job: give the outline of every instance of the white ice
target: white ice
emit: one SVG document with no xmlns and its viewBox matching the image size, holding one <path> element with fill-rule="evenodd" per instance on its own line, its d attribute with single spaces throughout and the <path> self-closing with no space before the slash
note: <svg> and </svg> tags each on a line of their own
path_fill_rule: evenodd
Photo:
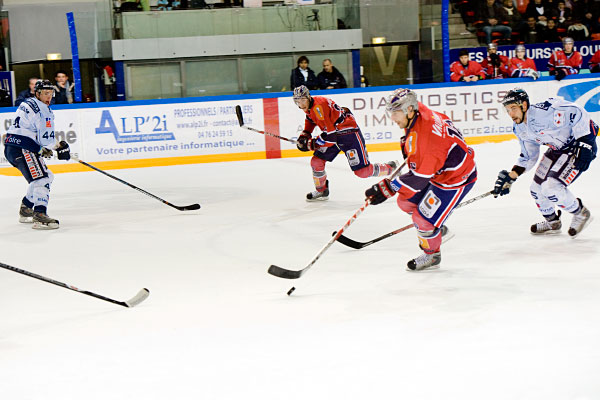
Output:
<svg viewBox="0 0 600 400">
<path fill-rule="evenodd" d="M 378 180 L 356 178 L 341 155 L 328 169 L 331 193 L 329 202 L 305 203 L 304 196 L 313 187 L 308 158 L 250 161 L 108 171 L 179 206 L 199 202 L 203 209 L 183 214 L 94 171 L 56 175 L 48 214 L 61 220 L 58 231 L 37 231 L 17 222 L 17 208 L 27 186 L 24 178 L 1 176 L 0 204 L 1 262 L 122 301 L 147 286 L 151 297 L 131 310 L 0 268 L 0 398 L 8 400 L 99 399 L 278 399 L 510 399 L 579 400 L 600 398 L 600 221 L 594 222 L 575 240 L 565 233 L 552 237 L 531 237 L 528 226 L 542 219 L 528 193 L 532 171 L 515 182 L 511 195 L 500 198 L 487 197 L 456 211 L 447 223 L 457 236 L 443 246 L 442 269 L 417 274 L 405 271 L 406 261 L 420 254 L 413 229 L 358 251 L 335 243 L 303 278 L 292 282 L 266 274 L 270 263 L 290 269 L 302 269 L 363 203 L 364 190 Z M 510 169 L 520 152 L 516 140 L 504 143 L 475 145 L 480 179 L 467 199 L 490 190 L 500 169 Z M 368 207 L 346 233 L 350 237 L 363 242 L 411 222 L 391 200 L 381 205 Z M 571 187 L 593 213 L 600 216 L 600 160 Z M 386 161 L 400 156 L 399 153 L 371 153 L 371 161 Z M 290 298 L 285 294 L 292 285 L 298 289 Z"/>
</svg>

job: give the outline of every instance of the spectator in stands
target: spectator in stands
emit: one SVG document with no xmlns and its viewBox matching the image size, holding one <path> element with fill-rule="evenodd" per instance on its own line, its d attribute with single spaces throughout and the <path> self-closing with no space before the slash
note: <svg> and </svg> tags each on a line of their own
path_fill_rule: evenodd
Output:
<svg viewBox="0 0 600 400">
<path fill-rule="evenodd" d="M 55 87 L 54 104 L 68 104 L 73 103 L 73 94 L 74 84 L 69 83 L 68 77 L 66 71 L 60 70 L 55 73 L 55 80 L 56 82 Z"/>
<path fill-rule="evenodd" d="M 508 77 L 508 70 L 509 72 L 508 63 L 508 57 L 497 53 L 497 45 L 492 42 L 488 44 L 488 54 L 486 59 L 481 62 L 481 66 L 484 72 L 487 79 L 499 79 L 503 78 Z"/>
<path fill-rule="evenodd" d="M 559 42 L 561 41 L 560 36 L 557 30 L 556 23 L 554 19 L 549 19 L 551 20 L 548 20 L 546 29 L 543 31 L 542 36 L 542 41 L 548 43 Z"/>
<path fill-rule="evenodd" d="M 35 93 L 34 89 L 35 85 L 35 84 L 39 78 L 35 77 L 30 77 L 29 82 L 28 88 L 20 92 L 19 93 L 15 102 L 15 106 L 17 107 L 26 99 L 30 97 L 34 97 Z"/>
<path fill-rule="evenodd" d="M 510 76 L 514 78 L 530 77 L 536 80 L 540 75 L 533 60 L 526 57 L 526 50 L 525 46 L 521 45 L 517 45 L 515 49 L 515 57 L 510 59 L 509 65 Z"/>
<path fill-rule="evenodd" d="M 585 15 L 588 11 L 588 7 L 587 0 L 571 0 L 571 16 L 572 20 L 578 19 L 583 20 Z"/>
<path fill-rule="evenodd" d="M 337 68 L 333 66 L 331 59 L 324 59 L 323 62 L 323 70 L 317 76 L 319 81 L 319 85 L 321 89 L 335 89 L 346 88 L 347 84 L 345 78 Z"/>
<path fill-rule="evenodd" d="M 564 28 L 568 26 L 570 24 L 571 20 L 571 11 L 570 9 L 566 7 L 566 5 L 564 1 L 559 1 L 558 4 L 558 8 L 556 18 L 556 23 L 557 21 L 559 27 Z"/>
<path fill-rule="evenodd" d="M 476 0 L 452 0 L 451 2 L 454 10 L 458 10 L 465 25 L 467 30 L 471 32 L 475 31 L 475 28 L 473 26 L 474 21 L 474 17 L 472 11 L 476 9 Z"/>
<path fill-rule="evenodd" d="M 507 17 L 508 24 L 511 28 L 513 33 L 518 31 L 519 35 L 518 40 L 523 40 L 527 31 L 527 24 L 515 6 L 513 0 L 504 0 L 503 7 L 506 13 Z"/>
<path fill-rule="evenodd" d="M 478 18 L 482 23 L 481 30 L 486 34 L 486 44 L 489 44 L 492 40 L 492 32 L 498 32 L 502 34 L 504 41 L 509 42 L 510 40 L 512 30 L 510 26 L 504 25 L 503 23 L 508 21 L 508 17 L 503 7 L 495 2 L 495 0 L 485 0 L 485 3 L 481 3 L 478 12 Z"/>
<path fill-rule="evenodd" d="M 567 33 L 568 36 L 574 38 L 572 39 L 576 41 L 580 41 L 587 40 L 590 36 L 590 34 L 587 27 L 583 24 L 581 20 L 575 20 L 575 22 L 568 28 Z"/>
<path fill-rule="evenodd" d="M 591 73 L 599 73 L 600 71 L 600 50 L 597 50 L 588 62 L 589 68 Z"/>
<path fill-rule="evenodd" d="M 485 75 L 480 64 L 475 61 L 469 60 L 469 51 L 463 48 L 459 53 L 459 60 L 452 63 L 450 67 L 451 75 L 451 80 L 454 82 L 474 82 L 485 78 Z"/>
<path fill-rule="evenodd" d="M 290 81 L 292 90 L 299 86 L 304 85 L 310 90 L 319 89 L 319 82 L 313 70 L 309 68 L 309 59 L 305 56 L 300 56 L 297 61 L 297 67 L 292 70 Z"/>
<path fill-rule="evenodd" d="M 534 17 L 537 22 L 544 26 L 547 24 L 547 20 L 553 16 L 551 8 L 545 6 L 542 0 L 535 0 L 532 2 L 530 1 L 526 9 L 526 17 Z"/>
<path fill-rule="evenodd" d="M 541 42 L 543 37 L 544 26 L 537 23 L 535 17 L 529 16 L 527 20 L 527 25 L 528 25 L 525 37 L 523 38 L 525 43 L 530 44 Z"/>
<path fill-rule="evenodd" d="M 582 57 L 580 53 L 574 50 L 574 40 L 568 36 L 563 39 L 563 50 L 557 50 L 553 52 L 548 62 L 549 75 L 554 76 L 556 80 L 562 80 L 566 75 L 578 74 L 582 64 Z"/>
</svg>

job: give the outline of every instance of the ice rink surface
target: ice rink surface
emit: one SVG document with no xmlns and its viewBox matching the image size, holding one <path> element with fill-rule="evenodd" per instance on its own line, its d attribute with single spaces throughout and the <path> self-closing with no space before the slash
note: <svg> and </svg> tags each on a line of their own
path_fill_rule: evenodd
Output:
<svg viewBox="0 0 600 400">
<path fill-rule="evenodd" d="M 563 217 L 563 234 L 551 237 L 531 237 L 528 226 L 542 220 L 529 193 L 532 171 L 518 179 L 508 197 L 482 199 L 454 212 L 447 225 L 457 235 L 442 247 L 442 267 L 439 271 L 405 272 L 406 261 L 420 254 L 413 229 L 358 251 L 335 243 L 303 278 L 292 282 L 266 274 L 270 264 L 301 270 L 363 203 L 365 189 L 379 180 L 354 177 L 342 155 L 327 167 L 331 191 L 329 202 L 308 203 L 303 199 L 313 186 L 308 158 L 250 161 L 108 171 L 179 206 L 199 202 L 203 209 L 183 214 L 94 171 L 56 175 L 48 215 L 59 219 L 62 227 L 56 231 L 37 231 L 17 222 L 18 205 L 27 187 L 24 178 L 0 176 L 1 262 L 123 301 L 145 286 L 151 290 L 148 300 L 130 310 L 0 268 L 0 398 L 9 400 L 98 399 L 106 400 L 137 399 L 412 399 L 530 399 L 583 400 L 600 398 L 600 220 L 596 220 L 574 241 L 565 234 L 572 216 Z M 511 168 L 520 152 L 517 141 L 474 146 L 480 177 L 467 199 L 491 190 L 499 170 Z M 355 240 L 367 241 L 411 222 L 390 200 L 381 205 L 368 207 L 346 233 Z M 597 218 L 600 213 L 600 164 L 598 160 L 571 188 Z M 371 153 L 372 162 L 401 158 L 399 153 Z M 298 288 L 291 297 L 285 295 L 291 286 Z"/>
</svg>

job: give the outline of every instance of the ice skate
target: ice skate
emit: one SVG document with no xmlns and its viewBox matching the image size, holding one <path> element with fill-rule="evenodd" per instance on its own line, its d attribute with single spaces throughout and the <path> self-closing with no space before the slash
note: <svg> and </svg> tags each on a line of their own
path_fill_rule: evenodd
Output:
<svg viewBox="0 0 600 400">
<path fill-rule="evenodd" d="M 442 240 L 442 244 L 448 241 L 454 237 L 456 235 L 451 231 L 450 231 L 448 227 L 444 225 L 441 229 Z"/>
<path fill-rule="evenodd" d="M 551 221 L 545 220 L 541 222 L 531 225 L 531 234 L 536 235 L 540 235 L 559 234 L 561 231 L 562 224 L 560 220 L 561 211 L 558 210 L 556 219 Z"/>
<path fill-rule="evenodd" d="M 430 270 L 439 268 L 441 263 L 441 252 L 439 251 L 432 254 L 423 253 L 418 257 L 409 261 L 407 264 L 407 271 L 419 271 L 427 269 Z"/>
<path fill-rule="evenodd" d="M 329 188 L 328 179 L 326 182 L 326 187 L 324 191 L 320 192 L 317 190 L 311 192 L 306 195 L 306 201 L 311 202 L 320 201 L 324 201 L 328 200 L 329 192 Z"/>
<path fill-rule="evenodd" d="M 22 223 L 32 223 L 33 221 L 33 209 L 26 206 L 25 204 L 21 203 L 19 213 L 19 222 Z"/>
<path fill-rule="evenodd" d="M 398 160 L 394 160 L 386 163 L 390 168 L 391 170 L 390 174 L 392 173 L 397 169 L 400 164 Z"/>
<path fill-rule="evenodd" d="M 583 205 L 580 199 L 578 200 L 580 207 L 579 211 L 573 215 L 573 218 L 569 228 L 568 233 L 573 239 L 590 223 L 592 219 L 590 211 Z"/>
<path fill-rule="evenodd" d="M 59 221 L 50 217 L 46 213 L 34 211 L 33 214 L 33 224 L 32 228 L 40 230 L 59 229 Z"/>
</svg>

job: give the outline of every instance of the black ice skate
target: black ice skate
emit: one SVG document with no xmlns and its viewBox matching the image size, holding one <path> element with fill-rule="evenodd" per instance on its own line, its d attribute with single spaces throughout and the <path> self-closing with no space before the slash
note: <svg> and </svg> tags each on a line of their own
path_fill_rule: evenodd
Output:
<svg viewBox="0 0 600 400">
<path fill-rule="evenodd" d="M 439 250 L 438 252 L 431 254 L 424 253 L 415 259 L 411 260 L 407 263 L 407 271 L 419 271 L 427 269 L 439 269 L 441 262 L 441 253 Z"/>
<path fill-rule="evenodd" d="M 592 219 L 590 211 L 583 205 L 580 199 L 578 199 L 579 205 L 580 205 L 580 209 L 577 213 L 573 214 L 573 218 L 569 228 L 568 233 L 572 238 L 576 237 L 591 221 Z"/>
<path fill-rule="evenodd" d="M 316 190 L 311 192 L 306 195 L 306 201 L 310 202 L 319 201 L 324 201 L 328 200 L 329 192 L 329 188 L 328 179 L 326 182 L 326 187 L 324 191 L 320 192 Z"/>
<path fill-rule="evenodd" d="M 562 224 L 560 220 L 561 211 L 559 209 L 556 216 L 556 219 L 551 221 L 545 220 L 541 222 L 531 225 L 531 234 L 536 235 L 542 235 L 559 234 L 561 231 Z"/>
<path fill-rule="evenodd" d="M 26 206 L 25 204 L 21 203 L 19 213 L 19 222 L 22 223 L 32 223 L 33 221 L 33 209 Z"/>
<path fill-rule="evenodd" d="M 58 229 L 59 227 L 59 221 L 50 217 L 46 213 L 34 211 L 33 214 L 33 224 L 32 228 L 41 230 Z"/>
</svg>

